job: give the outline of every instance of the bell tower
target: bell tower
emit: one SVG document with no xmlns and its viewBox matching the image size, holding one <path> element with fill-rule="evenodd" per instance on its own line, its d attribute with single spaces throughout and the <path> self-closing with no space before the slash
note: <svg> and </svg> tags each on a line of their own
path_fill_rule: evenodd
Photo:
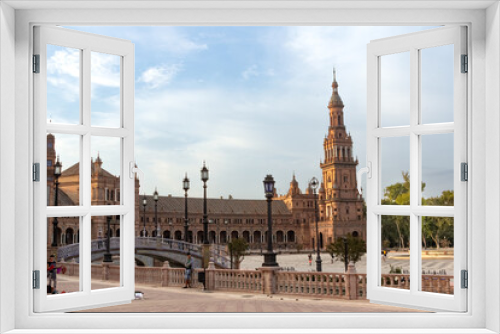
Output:
<svg viewBox="0 0 500 334">
<path fill-rule="evenodd" d="M 328 104 L 329 114 L 329 127 L 323 143 L 324 151 L 324 160 L 320 164 L 323 180 L 324 192 L 320 207 L 320 219 L 325 222 L 331 222 L 333 229 L 333 235 L 329 236 L 334 240 L 338 237 L 349 233 L 366 238 L 366 221 L 363 215 L 363 200 L 357 189 L 356 170 L 359 160 L 353 158 L 353 141 L 344 124 L 344 104 L 339 94 L 335 68 L 333 72 L 332 95 Z"/>
</svg>

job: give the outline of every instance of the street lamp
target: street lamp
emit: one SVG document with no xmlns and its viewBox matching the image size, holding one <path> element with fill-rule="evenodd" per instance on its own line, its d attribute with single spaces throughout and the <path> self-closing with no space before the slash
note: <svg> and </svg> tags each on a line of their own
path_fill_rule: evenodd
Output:
<svg viewBox="0 0 500 334">
<path fill-rule="evenodd" d="M 143 223 L 144 227 L 143 232 L 143 237 L 146 237 L 146 206 L 147 204 L 146 195 L 144 192 L 143 199 Z"/>
<path fill-rule="evenodd" d="M 57 160 L 55 164 L 54 172 L 55 180 L 55 202 L 54 206 L 58 206 L 58 195 L 59 177 L 61 176 L 62 172 L 62 165 L 59 159 L 59 156 L 57 156 Z M 58 218 L 54 216 L 53 221 L 53 238 L 51 246 L 53 247 L 57 247 L 57 232 Z"/>
<path fill-rule="evenodd" d="M 112 262 L 112 256 L 110 252 L 110 223 L 112 218 L 111 216 L 107 216 L 107 235 L 106 252 L 104 255 L 104 257 L 103 262 L 108 263 Z"/>
<path fill-rule="evenodd" d="M 272 175 L 267 175 L 263 182 L 264 186 L 265 193 L 268 205 L 268 226 L 267 251 L 264 255 L 264 263 L 261 265 L 264 267 L 278 267 L 278 263 L 276 261 L 276 255 L 273 251 L 272 240 L 272 199 L 274 195 L 274 186 L 275 182 Z"/>
<path fill-rule="evenodd" d="M 187 244 L 188 240 L 188 191 L 190 187 L 190 181 L 188 177 L 187 176 L 187 172 L 183 181 L 183 188 L 185 192 L 185 213 L 184 236 L 185 234 L 184 240 Z"/>
<path fill-rule="evenodd" d="M 348 242 L 347 237 L 344 236 L 343 238 L 344 246 L 344 256 L 345 268 L 345 272 L 349 271 L 348 270 L 349 257 L 348 246 Z"/>
<path fill-rule="evenodd" d="M 159 238 L 160 236 L 160 227 L 158 223 L 157 210 L 157 204 L 159 197 L 159 195 L 157 191 L 157 189 L 155 186 L 155 191 L 153 195 L 153 198 L 155 202 L 155 221 L 157 226 L 156 227 L 156 237 Z"/>
<path fill-rule="evenodd" d="M 209 177 L 209 171 L 206 166 L 204 161 L 203 167 L 201 170 L 201 180 L 202 180 L 204 184 L 203 186 L 204 190 L 203 215 L 203 226 L 204 230 L 203 237 L 203 243 L 205 244 L 209 244 L 208 235 L 208 229 L 207 208 L 207 187 L 206 182 L 208 181 Z"/>
<path fill-rule="evenodd" d="M 317 253 L 316 262 L 316 270 L 319 272 L 323 271 L 322 270 L 322 261 L 320 255 L 320 242 L 319 237 L 318 218 L 318 214 L 316 189 L 317 189 L 319 185 L 319 181 L 314 177 L 310 180 L 309 186 L 313 189 L 314 200 L 315 206 L 315 215 L 316 237 Z"/>
</svg>

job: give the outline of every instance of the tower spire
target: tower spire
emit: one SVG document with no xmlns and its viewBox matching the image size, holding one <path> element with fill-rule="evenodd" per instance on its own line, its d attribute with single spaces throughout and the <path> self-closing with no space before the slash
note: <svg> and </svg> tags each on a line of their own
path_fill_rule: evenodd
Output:
<svg viewBox="0 0 500 334">
<path fill-rule="evenodd" d="M 343 102 L 338 92 L 338 85 L 336 77 L 336 70 L 334 66 L 333 69 L 333 79 L 332 88 L 333 90 L 331 98 L 328 105 L 328 108 L 340 107 L 344 108 Z"/>
</svg>

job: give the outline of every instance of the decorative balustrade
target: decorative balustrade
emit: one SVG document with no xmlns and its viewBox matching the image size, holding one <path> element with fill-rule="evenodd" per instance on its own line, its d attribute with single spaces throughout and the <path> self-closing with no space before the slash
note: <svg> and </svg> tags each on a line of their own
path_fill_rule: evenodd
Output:
<svg viewBox="0 0 500 334">
<path fill-rule="evenodd" d="M 253 292 L 258 292 L 262 291 L 262 272 L 255 270 L 233 270 L 229 269 L 227 270 L 214 270 L 214 288 L 217 290 L 246 291 Z"/>
<path fill-rule="evenodd" d="M 325 297 L 329 297 L 345 299 L 349 299 L 349 295 L 345 293 L 347 291 L 345 274 L 308 272 L 299 272 L 281 271 L 276 273 L 277 289 L 277 293 L 285 294 L 304 295 L 309 295 Z"/>
<path fill-rule="evenodd" d="M 266 272 L 259 270 L 214 269 L 213 265 L 205 271 L 207 289 L 214 290 L 236 291 L 252 293 L 263 293 L 264 287 L 265 275 L 275 275 L 270 280 L 276 284 L 271 290 L 275 293 L 287 295 L 298 295 L 325 298 L 348 299 L 366 299 L 367 283 L 367 274 L 349 273 L 330 273 L 283 271 Z M 185 285 L 185 268 L 170 268 L 167 261 L 163 267 L 135 267 L 135 283 L 159 287 L 179 287 Z M 449 294 L 453 294 L 454 285 L 453 276 L 443 275 L 422 275 L 422 291 Z M 112 264 L 92 264 L 92 277 L 101 280 L 120 281 L 120 266 Z M 404 289 L 409 289 L 409 282 L 410 276 L 406 274 L 383 274 L 381 280 L 381 286 Z M 68 268 L 65 275 L 74 276 L 79 276 L 79 263 L 62 263 Z M 204 270 L 201 267 L 193 270 L 191 282 L 193 287 L 200 287 L 204 284 L 198 282 L 198 273 Z"/>
<path fill-rule="evenodd" d="M 446 294 L 454 294 L 454 277 L 449 275 L 422 275 L 422 291 L 429 292 L 441 293 Z M 383 274 L 381 280 L 381 286 L 388 287 L 404 289 L 410 289 L 410 274 Z"/>
</svg>

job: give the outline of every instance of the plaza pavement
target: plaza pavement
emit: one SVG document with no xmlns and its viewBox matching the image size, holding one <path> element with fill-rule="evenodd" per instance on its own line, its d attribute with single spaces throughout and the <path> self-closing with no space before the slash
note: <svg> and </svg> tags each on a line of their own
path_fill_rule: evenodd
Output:
<svg viewBox="0 0 500 334">
<path fill-rule="evenodd" d="M 283 268 L 293 268 L 297 271 L 315 271 L 316 265 L 316 253 L 312 253 L 313 257 L 311 266 L 309 266 L 307 253 L 277 254 L 277 263 Z M 422 269 L 426 271 L 433 270 L 438 271 L 444 269 L 448 275 L 453 275 L 453 256 L 422 256 Z M 408 252 L 403 252 L 395 253 L 389 253 L 385 260 L 381 260 L 382 269 L 382 273 L 387 274 L 390 272 L 390 267 L 401 268 L 404 270 L 409 270 L 410 264 Z M 326 253 L 321 253 L 322 265 L 322 271 L 327 272 L 344 273 L 344 263 L 336 260 L 332 263 L 330 255 Z M 241 269 L 248 269 L 253 270 L 262 266 L 263 259 L 263 255 L 246 255 L 240 266 Z M 356 263 L 356 269 L 358 273 L 366 273 L 366 255 L 364 255 L 359 262 Z"/>
<path fill-rule="evenodd" d="M 204 292 L 199 288 L 184 289 L 180 287 L 157 287 L 136 285 L 136 291 L 141 291 L 144 295 L 144 299 L 134 300 L 129 304 L 99 308 L 78 312 L 123 312 L 127 313 L 148 312 L 161 313 L 165 312 L 172 313 L 196 313 L 201 312 L 220 313 L 293 313 L 298 312 L 302 313 L 311 312 L 317 313 L 332 312 L 378 313 L 397 312 L 421 312 L 421 311 L 398 307 L 373 304 L 366 300 L 342 300 L 327 298 L 317 298 L 300 296 L 280 295 L 272 295 L 268 296 L 263 294 L 218 291 L 212 292 Z M 58 291 L 76 291 L 78 287 L 78 278 L 58 274 Z M 117 282 L 92 281 L 92 289 L 111 287 L 115 287 Z"/>
</svg>

